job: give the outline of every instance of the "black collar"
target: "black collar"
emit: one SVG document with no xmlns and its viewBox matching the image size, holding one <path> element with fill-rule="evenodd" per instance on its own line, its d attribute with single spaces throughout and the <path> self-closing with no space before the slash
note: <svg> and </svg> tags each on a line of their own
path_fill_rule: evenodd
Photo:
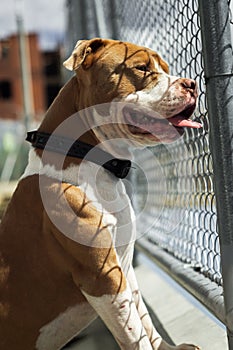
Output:
<svg viewBox="0 0 233 350">
<path fill-rule="evenodd" d="M 59 136 L 53 134 L 51 139 L 50 139 L 51 134 L 42 132 L 35 131 L 27 132 L 26 141 L 30 142 L 34 148 L 44 149 L 46 145 L 46 147 L 46 150 L 66 155 L 72 157 L 84 159 L 84 156 L 86 160 L 93 162 L 103 167 L 112 173 L 117 177 L 122 179 L 127 176 L 131 167 L 131 161 L 129 160 L 113 158 L 112 155 L 98 148 L 80 141 L 75 141 L 73 142 L 69 139 L 65 137 Z M 49 143 L 47 147 L 46 144 L 49 139 Z M 69 148 L 68 152 L 65 151 Z"/>
</svg>

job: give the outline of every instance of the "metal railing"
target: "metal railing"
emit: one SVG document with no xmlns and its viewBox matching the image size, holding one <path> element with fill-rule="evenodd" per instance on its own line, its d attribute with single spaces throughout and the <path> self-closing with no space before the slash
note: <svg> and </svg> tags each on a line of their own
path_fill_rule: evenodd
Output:
<svg viewBox="0 0 233 350">
<path fill-rule="evenodd" d="M 149 47 L 160 53 L 169 64 L 171 74 L 195 79 L 199 86 L 199 98 L 195 116 L 204 124 L 202 129 L 187 129 L 182 140 L 169 145 L 158 146 L 143 154 L 135 152 L 135 162 L 139 164 L 138 170 L 133 173 L 132 180 L 138 190 L 132 197 L 136 212 L 139 216 L 143 212 L 143 219 L 138 228 L 140 238 L 136 246 L 153 259 L 175 279 L 194 295 L 216 316 L 228 327 L 229 348 L 233 350 L 233 211 L 233 151 L 232 147 L 233 133 L 233 59 L 232 52 L 233 26 L 231 14 L 232 0 L 140 0 L 136 1 L 126 0 L 89 0 L 97 10 L 95 36 L 107 36 L 117 39 L 129 41 Z"/>
<path fill-rule="evenodd" d="M 229 348 L 233 350 L 233 298 L 232 294 L 233 288 L 233 197 L 233 183 L 232 179 L 233 169 L 233 65 L 233 56 L 231 32 L 232 30 L 232 21 L 230 9 L 231 1 L 209 1 L 204 4 L 204 1 L 200 1 L 200 15 L 202 32 L 204 64 L 205 68 L 207 101 L 209 107 L 211 148 L 213 157 L 215 188 L 219 230 L 221 259 L 225 308 L 225 322 L 227 326 L 228 334 Z"/>
</svg>

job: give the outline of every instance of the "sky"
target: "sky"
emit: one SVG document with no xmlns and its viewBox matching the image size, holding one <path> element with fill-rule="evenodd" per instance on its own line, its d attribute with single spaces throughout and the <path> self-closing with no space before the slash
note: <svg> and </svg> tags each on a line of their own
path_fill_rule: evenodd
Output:
<svg viewBox="0 0 233 350">
<path fill-rule="evenodd" d="M 3 38 L 11 34 L 16 32 L 16 14 L 19 13 L 24 17 L 24 27 L 26 31 L 39 32 L 40 34 L 40 43 L 43 49 L 53 48 L 63 38 L 65 29 L 66 17 L 65 19 L 66 12 L 66 8 L 65 6 L 66 0 L 0 0 L 0 38 Z"/>
<path fill-rule="evenodd" d="M 43 49 L 52 49 L 56 46 L 58 42 L 63 40 L 66 22 L 66 8 L 65 6 L 66 0 L 0 0 L 0 38 L 4 38 L 10 34 L 16 32 L 16 14 L 20 12 L 23 16 L 24 20 L 24 26 L 27 32 L 28 31 L 40 32 L 40 44 Z M 233 13 L 233 0 L 231 0 L 230 5 Z M 232 41 L 233 39 L 233 25 L 231 26 L 232 32 Z"/>
</svg>

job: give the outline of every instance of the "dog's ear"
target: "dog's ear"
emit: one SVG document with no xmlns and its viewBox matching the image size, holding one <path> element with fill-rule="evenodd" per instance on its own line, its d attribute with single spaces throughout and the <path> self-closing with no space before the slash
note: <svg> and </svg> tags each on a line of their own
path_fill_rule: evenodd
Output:
<svg viewBox="0 0 233 350">
<path fill-rule="evenodd" d="M 87 40 L 79 40 L 76 45 L 71 55 L 63 64 L 68 70 L 76 70 L 82 65 L 84 65 L 85 69 L 89 68 L 91 66 L 93 58 L 93 54 L 104 44 L 102 39 L 98 38 L 93 38 L 95 39 Z"/>
</svg>

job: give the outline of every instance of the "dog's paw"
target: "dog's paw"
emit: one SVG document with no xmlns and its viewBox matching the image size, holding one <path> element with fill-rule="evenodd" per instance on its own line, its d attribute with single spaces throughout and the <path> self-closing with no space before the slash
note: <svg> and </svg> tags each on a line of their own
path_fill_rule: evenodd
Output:
<svg viewBox="0 0 233 350">
<path fill-rule="evenodd" d="M 162 341 L 158 349 L 159 350 L 201 350 L 201 348 L 199 346 L 191 344 L 181 344 L 177 346 L 172 346 L 163 341 Z"/>
<path fill-rule="evenodd" d="M 199 346 L 191 344 L 183 344 L 176 346 L 171 348 L 171 349 L 178 350 L 201 350 L 201 348 Z"/>
</svg>

